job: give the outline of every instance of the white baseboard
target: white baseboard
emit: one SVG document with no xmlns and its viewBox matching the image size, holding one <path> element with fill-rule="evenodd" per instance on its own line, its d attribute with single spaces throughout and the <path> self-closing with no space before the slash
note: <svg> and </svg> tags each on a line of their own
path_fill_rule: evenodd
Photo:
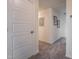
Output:
<svg viewBox="0 0 79 59">
<path fill-rule="evenodd" d="M 72 58 L 72 56 L 67 54 L 66 53 L 66 57 L 73 59 Z"/>
</svg>

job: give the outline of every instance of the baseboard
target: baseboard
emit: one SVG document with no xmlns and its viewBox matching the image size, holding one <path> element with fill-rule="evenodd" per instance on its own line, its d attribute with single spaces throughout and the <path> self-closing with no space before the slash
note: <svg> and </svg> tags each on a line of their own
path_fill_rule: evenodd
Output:
<svg viewBox="0 0 79 59">
<path fill-rule="evenodd" d="M 72 59 L 72 56 L 66 54 L 66 57 Z"/>
<path fill-rule="evenodd" d="M 40 41 L 46 44 L 51 45 L 51 43 L 45 41 L 39 40 Z"/>
</svg>

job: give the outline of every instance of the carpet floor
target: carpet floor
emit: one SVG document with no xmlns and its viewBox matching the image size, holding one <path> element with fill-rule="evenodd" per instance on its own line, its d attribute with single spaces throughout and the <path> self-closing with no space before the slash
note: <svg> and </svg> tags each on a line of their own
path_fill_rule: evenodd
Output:
<svg viewBox="0 0 79 59">
<path fill-rule="evenodd" d="M 66 47 L 66 43 L 65 39 L 59 39 L 59 40 L 52 44 L 44 43 L 46 42 L 39 41 L 39 53 L 37 55 L 33 56 L 30 58 L 28 59 L 68 59 L 70 58 L 66 58 L 65 55 Z"/>
</svg>

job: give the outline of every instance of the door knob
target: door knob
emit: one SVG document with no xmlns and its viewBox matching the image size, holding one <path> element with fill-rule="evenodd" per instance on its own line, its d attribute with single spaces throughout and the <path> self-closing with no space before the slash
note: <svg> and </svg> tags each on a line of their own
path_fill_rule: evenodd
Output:
<svg viewBox="0 0 79 59">
<path fill-rule="evenodd" d="M 32 34 L 35 32 L 33 30 L 29 32 Z"/>
</svg>

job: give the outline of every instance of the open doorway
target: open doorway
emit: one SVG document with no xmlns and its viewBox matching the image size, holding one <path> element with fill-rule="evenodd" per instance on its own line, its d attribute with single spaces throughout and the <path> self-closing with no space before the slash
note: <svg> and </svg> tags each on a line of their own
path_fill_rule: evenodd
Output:
<svg viewBox="0 0 79 59">
<path fill-rule="evenodd" d="M 32 56 L 32 59 L 34 58 L 34 59 L 69 59 L 72 57 L 69 57 L 67 58 L 66 53 L 66 32 L 65 34 L 66 28 L 66 12 L 67 14 L 66 9 L 66 0 L 39 0 L 39 5 L 38 20 L 38 31 L 39 45 L 39 54 L 35 55 L 37 56 Z"/>
<path fill-rule="evenodd" d="M 39 30 L 38 28 L 39 34 L 39 40 L 42 41 L 52 44 L 53 43 L 57 40 L 61 38 L 61 37 L 65 37 L 65 31 L 66 17 L 66 0 L 39 0 Z M 43 25 L 40 24 L 43 23 Z"/>
</svg>

